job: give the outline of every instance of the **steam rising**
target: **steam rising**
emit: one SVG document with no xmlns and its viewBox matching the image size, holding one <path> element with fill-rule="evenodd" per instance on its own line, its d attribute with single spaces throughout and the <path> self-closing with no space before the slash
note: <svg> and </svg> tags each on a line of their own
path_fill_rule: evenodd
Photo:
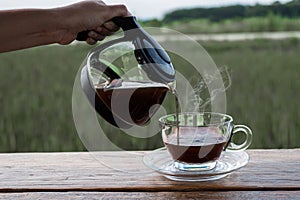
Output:
<svg viewBox="0 0 300 200">
<path fill-rule="evenodd" d="M 221 66 L 223 67 L 219 67 L 219 72 L 215 73 L 220 73 L 224 84 L 224 89 L 221 88 L 212 90 L 209 94 L 208 88 L 207 84 L 208 85 L 213 82 L 217 79 L 215 75 L 213 74 L 206 74 L 201 77 L 197 77 L 193 76 L 189 81 L 191 83 L 195 83 L 191 92 L 187 87 L 185 91 L 189 91 L 185 98 L 184 102 L 186 102 L 185 109 L 189 112 L 200 112 L 209 111 L 211 102 L 215 100 L 220 93 L 224 93 L 231 85 L 231 78 L 229 68 L 226 66 Z"/>
</svg>

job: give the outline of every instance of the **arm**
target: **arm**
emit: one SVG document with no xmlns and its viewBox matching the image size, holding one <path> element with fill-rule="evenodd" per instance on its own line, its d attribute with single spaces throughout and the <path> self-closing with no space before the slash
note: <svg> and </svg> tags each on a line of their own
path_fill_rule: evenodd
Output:
<svg viewBox="0 0 300 200">
<path fill-rule="evenodd" d="M 118 29 L 115 24 L 108 20 L 116 16 L 127 16 L 129 14 L 125 6 L 121 5 L 116 5 L 110 6 L 106 5 L 101 1 L 84 1 L 82 2 L 59 8 L 45 9 L 25 9 L 0 11 L 0 25 L 1 29 L 0 34 L 0 52 L 3 52 L 43 45 L 54 43 L 64 44 L 68 44 L 74 40 L 79 32 L 87 30 L 93 30 L 89 32 L 89 37 L 86 43 L 93 44 L 98 40 L 102 40 L 106 36 L 111 34 Z"/>
</svg>

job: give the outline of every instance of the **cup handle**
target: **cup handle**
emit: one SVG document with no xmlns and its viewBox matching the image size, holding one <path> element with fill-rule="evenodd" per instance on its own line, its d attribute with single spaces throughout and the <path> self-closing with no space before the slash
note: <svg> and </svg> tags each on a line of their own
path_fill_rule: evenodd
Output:
<svg viewBox="0 0 300 200">
<path fill-rule="evenodd" d="M 230 137 L 229 143 L 226 149 L 226 151 L 242 151 L 248 148 L 250 145 L 252 141 L 252 132 L 250 128 L 244 125 L 235 125 L 232 132 L 231 139 Z M 237 132 L 242 132 L 244 133 L 246 137 L 245 141 L 241 144 L 235 144 L 232 140 L 232 139 Z"/>
</svg>

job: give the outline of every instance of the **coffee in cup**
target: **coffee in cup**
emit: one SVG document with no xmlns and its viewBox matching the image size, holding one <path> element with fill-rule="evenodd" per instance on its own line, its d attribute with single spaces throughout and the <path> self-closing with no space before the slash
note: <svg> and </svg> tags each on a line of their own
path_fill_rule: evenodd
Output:
<svg viewBox="0 0 300 200">
<path fill-rule="evenodd" d="M 250 146 L 252 138 L 252 132 L 247 126 L 241 125 L 234 125 L 232 117 L 225 114 L 205 112 L 207 113 L 180 113 L 177 118 L 176 114 L 167 115 L 159 119 L 162 130 L 162 135 L 163 141 L 166 147 L 173 159 L 175 167 L 181 170 L 212 170 L 216 165 L 216 163 L 224 150 L 229 151 L 242 151 Z M 244 142 L 241 144 L 234 143 L 232 139 L 237 132 L 242 132 L 246 135 Z"/>
</svg>

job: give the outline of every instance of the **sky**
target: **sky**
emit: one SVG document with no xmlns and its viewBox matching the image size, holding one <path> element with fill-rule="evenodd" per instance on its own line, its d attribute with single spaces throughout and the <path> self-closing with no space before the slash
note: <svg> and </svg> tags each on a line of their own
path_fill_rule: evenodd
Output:
<svg viewBox="0 0 300 200">
<path fill-rule="evenodd" d="M 179 8 L 204 7 L 214 7 L 230 5 L 236 4 L 249 5 L 255 5 L 256 3 L 265 4 L 269 4 L 274 2 L 276 0 L 213 0 L 215 1 L 209 0 L 103 0 L 107 4 L 119 4 L 117 3 L 125 4 L 130 11 L 136 16 L 140 19 L 162 18 L 166 13 Z M 78 0 L 22 0 L 24 1 L 16 0 L 0 0 L 0 10 L 8 9 L 25 8 L 45 8 L 61 6 L 80 1 Z M 288 2 L 292 0 L 278 0 L 282 3 Z"/>
</svg>

